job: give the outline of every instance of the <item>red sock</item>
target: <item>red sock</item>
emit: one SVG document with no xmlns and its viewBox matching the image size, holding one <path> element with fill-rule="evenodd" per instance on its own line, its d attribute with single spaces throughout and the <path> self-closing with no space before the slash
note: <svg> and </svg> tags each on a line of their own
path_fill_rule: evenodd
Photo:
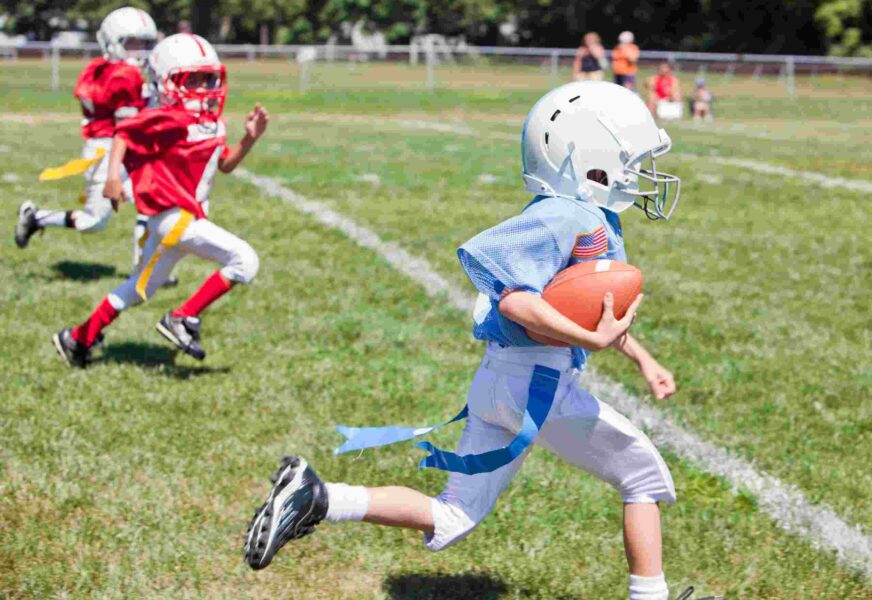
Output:
<svg viewBox="0 0 872 600">
<path fill-rule="evenodd" d="M 80 325 L 72 329 L 72 337 L 80 343 L 90 348 L 101 331 L 115 320 L 120 313 L 114 308 L 106 296 L 96 308 L 90 317 Z"/>
<path fill-rule="evenodd" d="M 173 317 L 196 317 L 212 303 L 231 289 L 232 285 L 221 276 L 220 271 L 216 271 L 202 284 L 200 288 L 179 307 L 172 312 Z"/>
</svg>

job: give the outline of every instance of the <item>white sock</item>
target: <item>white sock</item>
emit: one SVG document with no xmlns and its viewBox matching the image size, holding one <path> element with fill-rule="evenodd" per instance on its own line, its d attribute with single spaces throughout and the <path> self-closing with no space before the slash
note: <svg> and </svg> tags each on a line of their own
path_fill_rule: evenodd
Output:
<svg viewBox="0 0 872 600">
<path fill-rule="evenodd" d="M 340 483 L 325 483 L 328 497 L 328 507 L 326 520 L 331 522 L 348 521 L 361 521 L 366 514 L 370 500 L 368 491 L 362 486 L 352 486 Z"/>
<path fill-rule="evenodd" d="M 40 209 L 36 213 L 36 220 L 41 227 L 66 227 L 66 211 L 56 211 Z"/>
<path fill-rule="evenodd" d="M 653 577 L 647 577 L 629 574 L 629 600 L 668 600 L 668 589 L 663 572 L 659 576 Z"/>
</svg>

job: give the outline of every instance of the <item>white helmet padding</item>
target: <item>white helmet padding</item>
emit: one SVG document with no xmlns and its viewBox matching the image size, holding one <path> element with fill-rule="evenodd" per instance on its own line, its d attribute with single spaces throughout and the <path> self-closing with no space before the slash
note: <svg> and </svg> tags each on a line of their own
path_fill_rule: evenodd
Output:
<svg viewBox="0 0 872 600">
<path fill-rule="evenodd" d="M 535 194 L 571 198 L 592 202 L 611 211 L 620 212 L 632 205 L 639 207 L 652 219 L 668 219 L 676 208 L 680 192 L 679 177 L 656 171 L 655 159 L 671 149 L 671 140 L 663 129 L 658 128 L 648 108 L 635 93 L 621 86 L 606 82 L 584 81 L 566 84 L 553 90 L 540 99 L 527 116 L 522 137 L 523 176 L 527 190 Z"/>
</svg>

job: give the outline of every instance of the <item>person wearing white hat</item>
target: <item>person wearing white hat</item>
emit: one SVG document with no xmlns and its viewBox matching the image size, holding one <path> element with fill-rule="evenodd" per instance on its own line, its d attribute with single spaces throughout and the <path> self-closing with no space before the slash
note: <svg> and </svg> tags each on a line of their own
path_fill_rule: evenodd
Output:
<svg viewBox="0 0 872 600">
<path fill-rule="evenodd" d="M 618 36 L 619 43 L 612 52 L 612 67 L 615 83 L 632 90 L 636 90 L 636 76 L 640 51 L 639 47 L 634 42 L 634 34 L 629 31 L 624 31 Z"/>
</svg>

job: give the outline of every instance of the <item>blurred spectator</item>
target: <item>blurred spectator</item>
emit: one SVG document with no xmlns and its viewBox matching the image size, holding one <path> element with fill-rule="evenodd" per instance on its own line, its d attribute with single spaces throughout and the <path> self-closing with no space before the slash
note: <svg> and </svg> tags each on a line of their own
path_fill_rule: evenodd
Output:
<svg viewBox="0 0 872 600">
<path fill-rule="evenodd" d="M 707 87 L 705 79 L 700 78 L 696 80 L 696 86 L 692 101 L 692 111 L 694 120 L 712 120 L 712 115 L 711 108 L 713 100 L 713 95 Z"/>
<path fill-rule="evenodd" d="M 589 32 L 584 35 L 582 44 L 577 50 L 573 67 L 573 80 L 603 80 L 604 74 L 605 50 L 597 33 L 593 32 Z"/>
<path fill-rule="evenodd" d="M 192 29 L 190 21 L 186 20 L 179 20 L 177 27 L 177 33 L 192 33 Z"/>
<path fill-rule="evenodd" d="M 614 82 L 625 87 L 632 90 L 636 90 L 636 76 L 640 52 L 639 48 L 634 42 L 634 34 L 629 31 L 624 31 L 619 36 L 619 43 L 612 52 L 612 68 L 614 75 Z"/>
<path fill-rule="evenodd" d="M 657 75 L 648 78 L 646 82 L 646 87 L 648 95 L 648 107 L 655 116 L 658 114 L 657 107 L 660 102 L 681 102 L 681 92 L 679 79 L 673 74 L 671 66 L 667 63 L 660 63 Z"/>
</svg>

